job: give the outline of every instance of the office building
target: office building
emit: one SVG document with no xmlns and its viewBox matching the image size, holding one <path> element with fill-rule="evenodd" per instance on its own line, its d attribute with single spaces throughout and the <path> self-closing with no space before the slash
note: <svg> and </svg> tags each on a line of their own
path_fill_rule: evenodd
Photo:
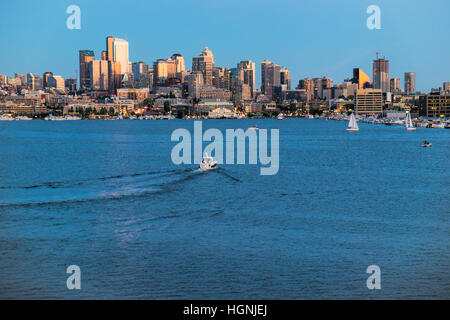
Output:
<svg viewBox="0 0 450 320">
<path fill-rule="evenodd" d="M 390 92 L 395 93 L 400 93 L 400 78 L 391 78 L 390 81 Z"/>
<path fill-rule="evenodd" d="M 48 77 L 47 84 L 49 88 L 53 88 L 61 90 L 65 90 L 65 83 L 64 79 L 60 76 L 54 75 L 52 73 L 52 75 Z"/>
<path fill-rule="evenodd" d="M 287 90 L 291 90 L 290 73 L 286 67 L 281 67 L 280 74 L 280 84 L 282 85 L 286 85 Z"/>
<path fill-rule="evenodd" d="M 381 89 L 382 93 L 389 92 L 390 88 L 389 65 L 389 60 L 383 59 L 377 59 L 373 61 L 373 88 L 376 89 Z"/>
<path fill-rule="evenodd" d="M 240 86 L 244 84 L 249 85 L 250 95 L 253 99 L 254 96 L 255 86 L 255 63 L 250 60 L 245 60 L 247 61 L 242 61 L 237 64 L 237 85 Z M 244 90 L 244 97 L 247 97 L 247 90 L 245 86 L 240 88 L 241 91 Z M 242 99 L 245 100 L 249 100 L 247 99 Z"/>
<path fill-rule="evenodd" d="M 352 83 L 356 84 L 358 85 L 358 89 L 364 89 L 370 87 L 370 78 L 362 69 L 358 68 L 354 68 L 353 70 L 353 74 Z"/>
<path fill-rule="evenodd" d="M 28 73 L 27 76 L 27 84 L 29 89 L 32 90 L 42 90 L 43 88 L 43 81 L 42 77 L 38 74 L 34 73 Z"/>
<path fill-rule="evenodd" d="M 413 72 L 405 72 L 404 75 L 404 88 L 405 92 L 407 95 L 411 95 L 415 93 L 415 73 Z"/>
<path fill-rule="evenodd" d="M 421 105 L 421 114 L 430 117 L 434 118 L 443 117 L 450 117 L 450 93 L 442 91 L 432 91 L 431 93 L 421 97 L 423 102 Z"/>
<path fill-rule="evenodd" d="M 80 83 L 80 89 L 83 90 L 89 89 L 91 86 L 91 78 L 89 66 L 89 63 L 95 59 L 94 52 L 91 50 L 80 50 L 79 53 L 79 61 Z"/>
<path fill-rule="evenodd" d="M 89 63 L 89 67 L 91 78 L 91 85 L 90 83 L 91 90 L 100 91 L 107 91 L 109 88 L 109 80 L 108 82 L 109 76 L 108 77 L 109 69 L 109 65 L 108 61 L 102 60 L 94 60 Z"/>
<path fill-rule="evenodd" d="M 49 77 L 50 77 L 54 74 L 51 72 L 45 72 L 43 75 L 43 87 L 45 88 L 49 87 L 48 82 Z"/>
<path fill-rule="evenodd" d="M 355 109 L 358 114 L 369 114 L 373 115 L 381 113 L 383 110 L 383 94 L 381 89 L 359 89 L 356 91 L 355 102 Z"/>
<path fill-rule="evenodd" d="M 149 88 L 148 75 L 148 65 L 141 61 L 142 62 L 136 62 L 132 64 L 133 79 L 135 88 Z"/>
<path fill-rule="evenodd" d="M 203 76 L 204 84 L 208 85 L 212 85 L 212 71 L 215 65 L 213 53 L 206 47 L 200 54 L 200 55 L 193 58 L 192 63 L 192 71 L 195 72 L 200 72 Z"/>
<path fill-rule="evenodd" d="M 112 43 L 112 60 L 114 62 L 120 62 L 121 70 L 120 74 L 124 75 L 123 74 L 131 72 L 131 70 L 129 70 L 129 46 L 127 41 L 123 39 L 117 38 L 113 38 Z M 112 61 L 111 60 L 109 58 L 109 52 L 108 54 L 108 60 Z M 107 40 L 108 45 L 109 45 L 108 41 L 112 40 L 108 40 L 108 36 Z"/>
<path fill-rule="evenodd" d="M 274 86 L 280 85 L 280 75 L 281 67 L 276 64 L 266 60 L 261 63 L 261 91 L 267 98 L 272 99 L 272 91 Z"/>
</svg>

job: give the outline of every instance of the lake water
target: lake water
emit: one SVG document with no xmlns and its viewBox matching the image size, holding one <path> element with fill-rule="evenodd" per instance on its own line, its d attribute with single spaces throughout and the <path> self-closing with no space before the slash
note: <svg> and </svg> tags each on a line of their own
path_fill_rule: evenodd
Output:
<svg viewBox="0 0 450 320">
<path fill-rule="evenodd" d="M 153 121 L 28 121 L 0 122 L 0 298 L 112 299 L 311 299 L 450 298 L 450 168 L 450 130 L 418 128 L 415 132 L 406 132 L 405 128 L 361 123 L 359 132 L 345 132 L 346 122 L 305 119 L 247 119 L 243 120 L 203 120 L 203 128 L 244 128 L 255 126 L 280 129 L 280 167 L 277 175 L 261 176 L 259 165 L 221 165 L 217 171 L 200 172 L 195 165 L 174 165 L 169 155 L 175 143 L 170 140 L 171 132 L 179 127 L 193 130 L 193 120 Z M 77 264 L 81 269 L 81 290 L 68 290 L 66 267 Z M 381 290 L 368 290 L 366 267 L 377 264 L 381 269 Z M 434 145 L 430 148 L 420 147 L 425 138 Z"/>
</svg>

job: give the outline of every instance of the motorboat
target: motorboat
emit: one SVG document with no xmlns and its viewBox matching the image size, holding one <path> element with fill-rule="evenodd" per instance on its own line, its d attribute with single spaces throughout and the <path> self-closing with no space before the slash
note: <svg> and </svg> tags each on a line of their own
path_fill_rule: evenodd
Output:
<svg viewBox="0 0 450 320">
<path fill-rule="evenodd" d="M 212 170 L 217 169 L 217 161 L 215 160 L 205 152 L 204 156 L 201 163 L 200 164 L 200 169 L 205 170 Z"/>
<path fill-rule="evenodd" d="M 250 127 L 249 128 L 249 129 L 254 130 L 258 130 L 259 128 L 255 125 Z"/>
<path fill-rule="evenodd" d="M 284 118 L 283 114 L 281 113 L 279 113 L 277 117 L 278 120 L 283 120 Z"/>
<path fill-rule="evenodd" d="M 431 143 L 425 140 L 422 144 L 423 147 L 430 147 L 433 145 Z"/>
</svg>

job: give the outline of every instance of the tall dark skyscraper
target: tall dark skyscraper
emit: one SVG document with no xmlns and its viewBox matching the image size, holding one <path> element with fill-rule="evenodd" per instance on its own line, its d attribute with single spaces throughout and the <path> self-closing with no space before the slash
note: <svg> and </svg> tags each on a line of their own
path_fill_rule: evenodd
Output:
<svg viewBox="0 0 450 320">
<path fill-rule="evenodd" d="M 405 93 L 409 95 L 415 93 L 415 73 L 413 72 L 405 72 L 404 77 L 404 79 Z"/>
<path fill-rule="evenodd" d="M 390 88 L 389 65 L 389 60 L 383 59 L 377 59 L 373 61 L 373 87 L 376 89 L 381 89 L 383 93 L 384 92 L 389 92 Z"/>
<path fill-rule="evenodd" d="M 91 50 L 80 50 L 79 53 L 79 57 L 80 79 L 80 89 L 89 89 L 91 85 L 91 78 L 89 64 L 91 61 L 95 60 L 95 56 L 93 51 Z"/>
</svg>

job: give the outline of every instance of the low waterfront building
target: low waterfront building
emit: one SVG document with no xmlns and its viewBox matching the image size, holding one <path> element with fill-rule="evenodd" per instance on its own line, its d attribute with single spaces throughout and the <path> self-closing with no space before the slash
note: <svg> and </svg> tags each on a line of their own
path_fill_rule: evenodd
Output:
<svg viewBox="0 0 450 320">
<path fill-rule="evenodd" d="M 439 117 L 450 117 L 450 92 L 439 91 L 435 91 L 420 97 L 419 104 L 419 111 L 421 115 L 434 118 Z"/>
<path fill-rule="evenodd" d="M 208 118 L 236 118 L 237 116 L 237 114 L 233 111 L 228 108 L 217 108 L 208 112 Z"/>
<path fill-rule="evenodd" d="M 197 105 L 197 106 L 194 111 L 200 112 L 204 112 L 209 113 L 209 112 L 218 108 L 222 108 L 220 109 L 226 108 L 230 110 L 234 110 L 234 105 L 233 103 L 229 101 L 217 100 L 201 100 Z"/>
<path fill-rule="evenodd" d="M 42 105 L 35 105 L 37 106 L 20 104 L 20 105 L 12 103 L 0 103 L 0 114 L 7 113 L 17 114 L 20 115 L 34 115 L 43 113 L 47 113 L 47 107 Z"/>
</svg>

